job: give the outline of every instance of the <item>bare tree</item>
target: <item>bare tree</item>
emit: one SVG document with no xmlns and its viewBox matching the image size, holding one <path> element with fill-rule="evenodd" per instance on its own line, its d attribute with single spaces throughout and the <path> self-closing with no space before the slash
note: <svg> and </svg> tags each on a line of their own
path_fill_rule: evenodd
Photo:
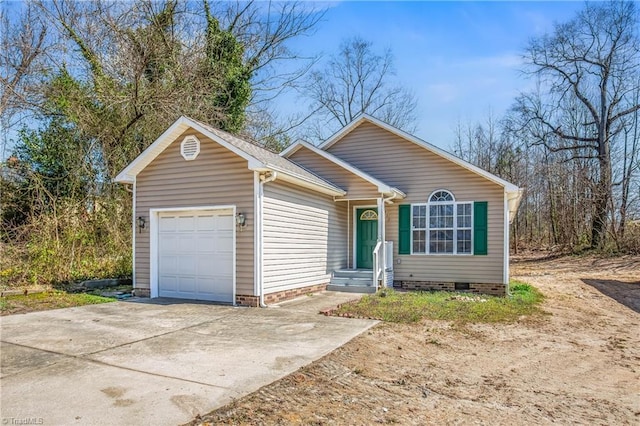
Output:
<svg viewBox="0 0 640 426">
<path fill-rule="evenodd" d="M 619 178 L 616 182 L 614 179 L 614 191 L 618 187 L 619 199 L 617 204 L 618 216 L 618 225 L 615 231 L 616 240 L 619 244 L 625 240 L 626 228 L 628 218 L 630 213 L 632 218 L 634 213 L 631 209 L 633 205 L 639 201 L 637 195 L 635 197 L 633 191 L 634 179 L 640 171 L 640 110 L 636 110 L 633 114 L 629 114 L 624 121 L 621 136 L 623 143 L 617 154 L 618 162 L 620 166 Z M 635 92 L 634 101 L 636 104 L 640 104 L 640 88 Z M 636 182 L 636 187 L 640 196 L 640 184 Z"/>
<path fill-rule="evenodd" d="M 568 156 L 567 160 L 582 159 L 592 159 L 595 170 L 596 180 L 593 190 L 593 212 L 591 230 L 591 248 L 600 247 L 605 240 L 612 203 L 612 173 L 611 152 L 614 139 L 624 128 L 624 118 L 640 109 L 640 105 L 632 96 L 640 86 L 640 43 L 637 32 L 638 24 L 638 14 L 634 2 L 614 1 L 606 4 L 595 4 L 587 3 L 574 19 L 566 23 L 556 25 L 552 34 L 531 40 L 525 55 L 530 71 L 541 83 L 544 93 L 540 96 L 525 94 L 518 99 L 516 108 L 521 116 L 525 125 L 535 129 L 536 141 L 552 152 L 565 152 Z M 585 116 L 578 126 L 568 126 L 566 119 L 574 113 L 568 106 Z"/>
<path fill-rule="evenodd" d="M 19 17 L 11 16 L 5 2 L 0 5 L 0 126 L 4 132 L 0 158 L 5 159 L 8 146 L 8 134 L 31 112 L 38 109 L 41 100 L 40 85 L 41 76 L 46 72 L 46 55 L 51 45 L 48 35 L 47 27 L 43 23 L 33 3 L 29 2 L 18 6 L 22 11 Z"/>
<path fill-rule="evenodd" d="M 12 22 L 5 9 L 0 9 L 0 25 L 1 29 L 0 56 L 0 114 L 5 114 L 9 110 L 14 110 L 27 107 L 31 103 L 30 98 L 34 91 L 30 89 L 29 85 L 37 71 L 43 71 L 37 67 L 41 64 L 40 58 L 44 55 L 47 44 L 47 27 L 42 24 L 32 3 L 28 3 L 23 6 L 24 11 L 18 20 Z"/>
<path fill-rule="evenodd" d="M 0 165 L 0 245 L 8 243 L 15 256 L 0 256 L 0 270 L 30 271 L 11 278 L 19 281 L 65 280 L 90 276 L 130 274 L 130 196 L 121 186 L 113 183 L 112 178 L 145 148 L 179 115 L 188 115 L 236 133 L 264 130 L 265 145 L 276 148 L 287 141 L 284 136 L 273 137 L 267 107 L 270 99 L 291 84 L 307 69 L 311 61 L 300 61 L 287 42 L 311 31 L 324 12 L 305 2 L 145 0 L 122 2 L 107 0 L 32 0 L 2 8 L 0 64 L 2 125 L 10 110 L 22 118 L 29 107 L 36 113 L 28 128 L 16 131 L 12 157 Z M 288 69 L 299 68 L 286 74 L 278 72 L 278 65 L 289 61 Z"/>
<path fill-rule="evenodd" d="M 371 42 L 358 37 L 343 41 L 337 54 L 330 57 L 325 67 L 311 73 L 305 93 L 312 103 L 312 108 L 316 116 L 316 137 L 321 139 L 327 135 L 327 130 L 334 130 L 349 123 L 361 113 L 367 113 L 389 124 L 410 132 L 415 130 L 417 100 L 414 95 L 404 88 L 393 83 L 394 72 L 392 52 L 387 48 L 382 54 L 375 53 Z"/>
</svg>

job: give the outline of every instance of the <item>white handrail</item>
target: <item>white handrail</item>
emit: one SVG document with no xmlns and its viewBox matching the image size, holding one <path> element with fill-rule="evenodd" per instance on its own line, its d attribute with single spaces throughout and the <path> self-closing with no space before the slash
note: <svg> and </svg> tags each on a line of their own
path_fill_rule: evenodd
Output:
<svg viewBox="0 0 640 426">
<path fill-rule="evenodd" d="M 384 267 L 381 261 L 380 256 L 381 249 L 383 246 L 383 241 L 378 241 L 374 249 L 373 254 L 373 267 L 374 265 L 373 278 L 377 289 L 379 281 L 384 269 Z"/>
</svg>

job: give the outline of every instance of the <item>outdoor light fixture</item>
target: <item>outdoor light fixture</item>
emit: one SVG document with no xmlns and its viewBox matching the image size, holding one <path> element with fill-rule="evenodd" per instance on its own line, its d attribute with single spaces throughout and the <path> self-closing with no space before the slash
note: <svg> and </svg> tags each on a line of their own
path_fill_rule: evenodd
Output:
<svg viewBox="0 0 640 426">
<path fill-rule="evenodd" d="M 143 216 L 139 216 L 136 221 L 137 222 L 137 226 L 141 234 L 142 230 L 146 228 L 146 221 L 144 217 Z"/>
<path fill-rule="evenodd" d="M 246 218 L 244 214 L 245 213 L 239 212 L 241 213 L 237 213 L 236 218 L 236 222 L 238 226 L 242 229 L 246 226 Z"/>
</svg>

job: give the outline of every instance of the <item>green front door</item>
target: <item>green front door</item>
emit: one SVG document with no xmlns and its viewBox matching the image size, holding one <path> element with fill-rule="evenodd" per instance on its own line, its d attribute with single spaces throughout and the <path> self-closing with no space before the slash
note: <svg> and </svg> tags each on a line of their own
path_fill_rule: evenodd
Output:
<svg viewBox="0 0 640 426">
<path fill-rule="evenodd" d="M 356 268 L 361 269 L 373 269 L 373 251 L 376 245 L 378 237 L 378 219 L 377 208 L 362 208 L 356 210 Z"/>
</svg>

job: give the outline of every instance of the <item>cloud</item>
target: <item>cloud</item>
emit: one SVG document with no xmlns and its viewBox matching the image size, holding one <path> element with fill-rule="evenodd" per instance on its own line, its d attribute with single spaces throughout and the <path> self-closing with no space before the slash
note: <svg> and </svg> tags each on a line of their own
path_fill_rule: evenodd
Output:
<svg viewBox="0 0 640 426">
<path fill-rule="evenodd" d="M 430 84 L 426 86 L 426 94 L 429 100 L 433 101 L 445 103 L 449 103 L 455 101 L 458 97 L 460 93 L 457 85 L 449 83 L 437 83 L 435 84 Z"/>
</svg>

